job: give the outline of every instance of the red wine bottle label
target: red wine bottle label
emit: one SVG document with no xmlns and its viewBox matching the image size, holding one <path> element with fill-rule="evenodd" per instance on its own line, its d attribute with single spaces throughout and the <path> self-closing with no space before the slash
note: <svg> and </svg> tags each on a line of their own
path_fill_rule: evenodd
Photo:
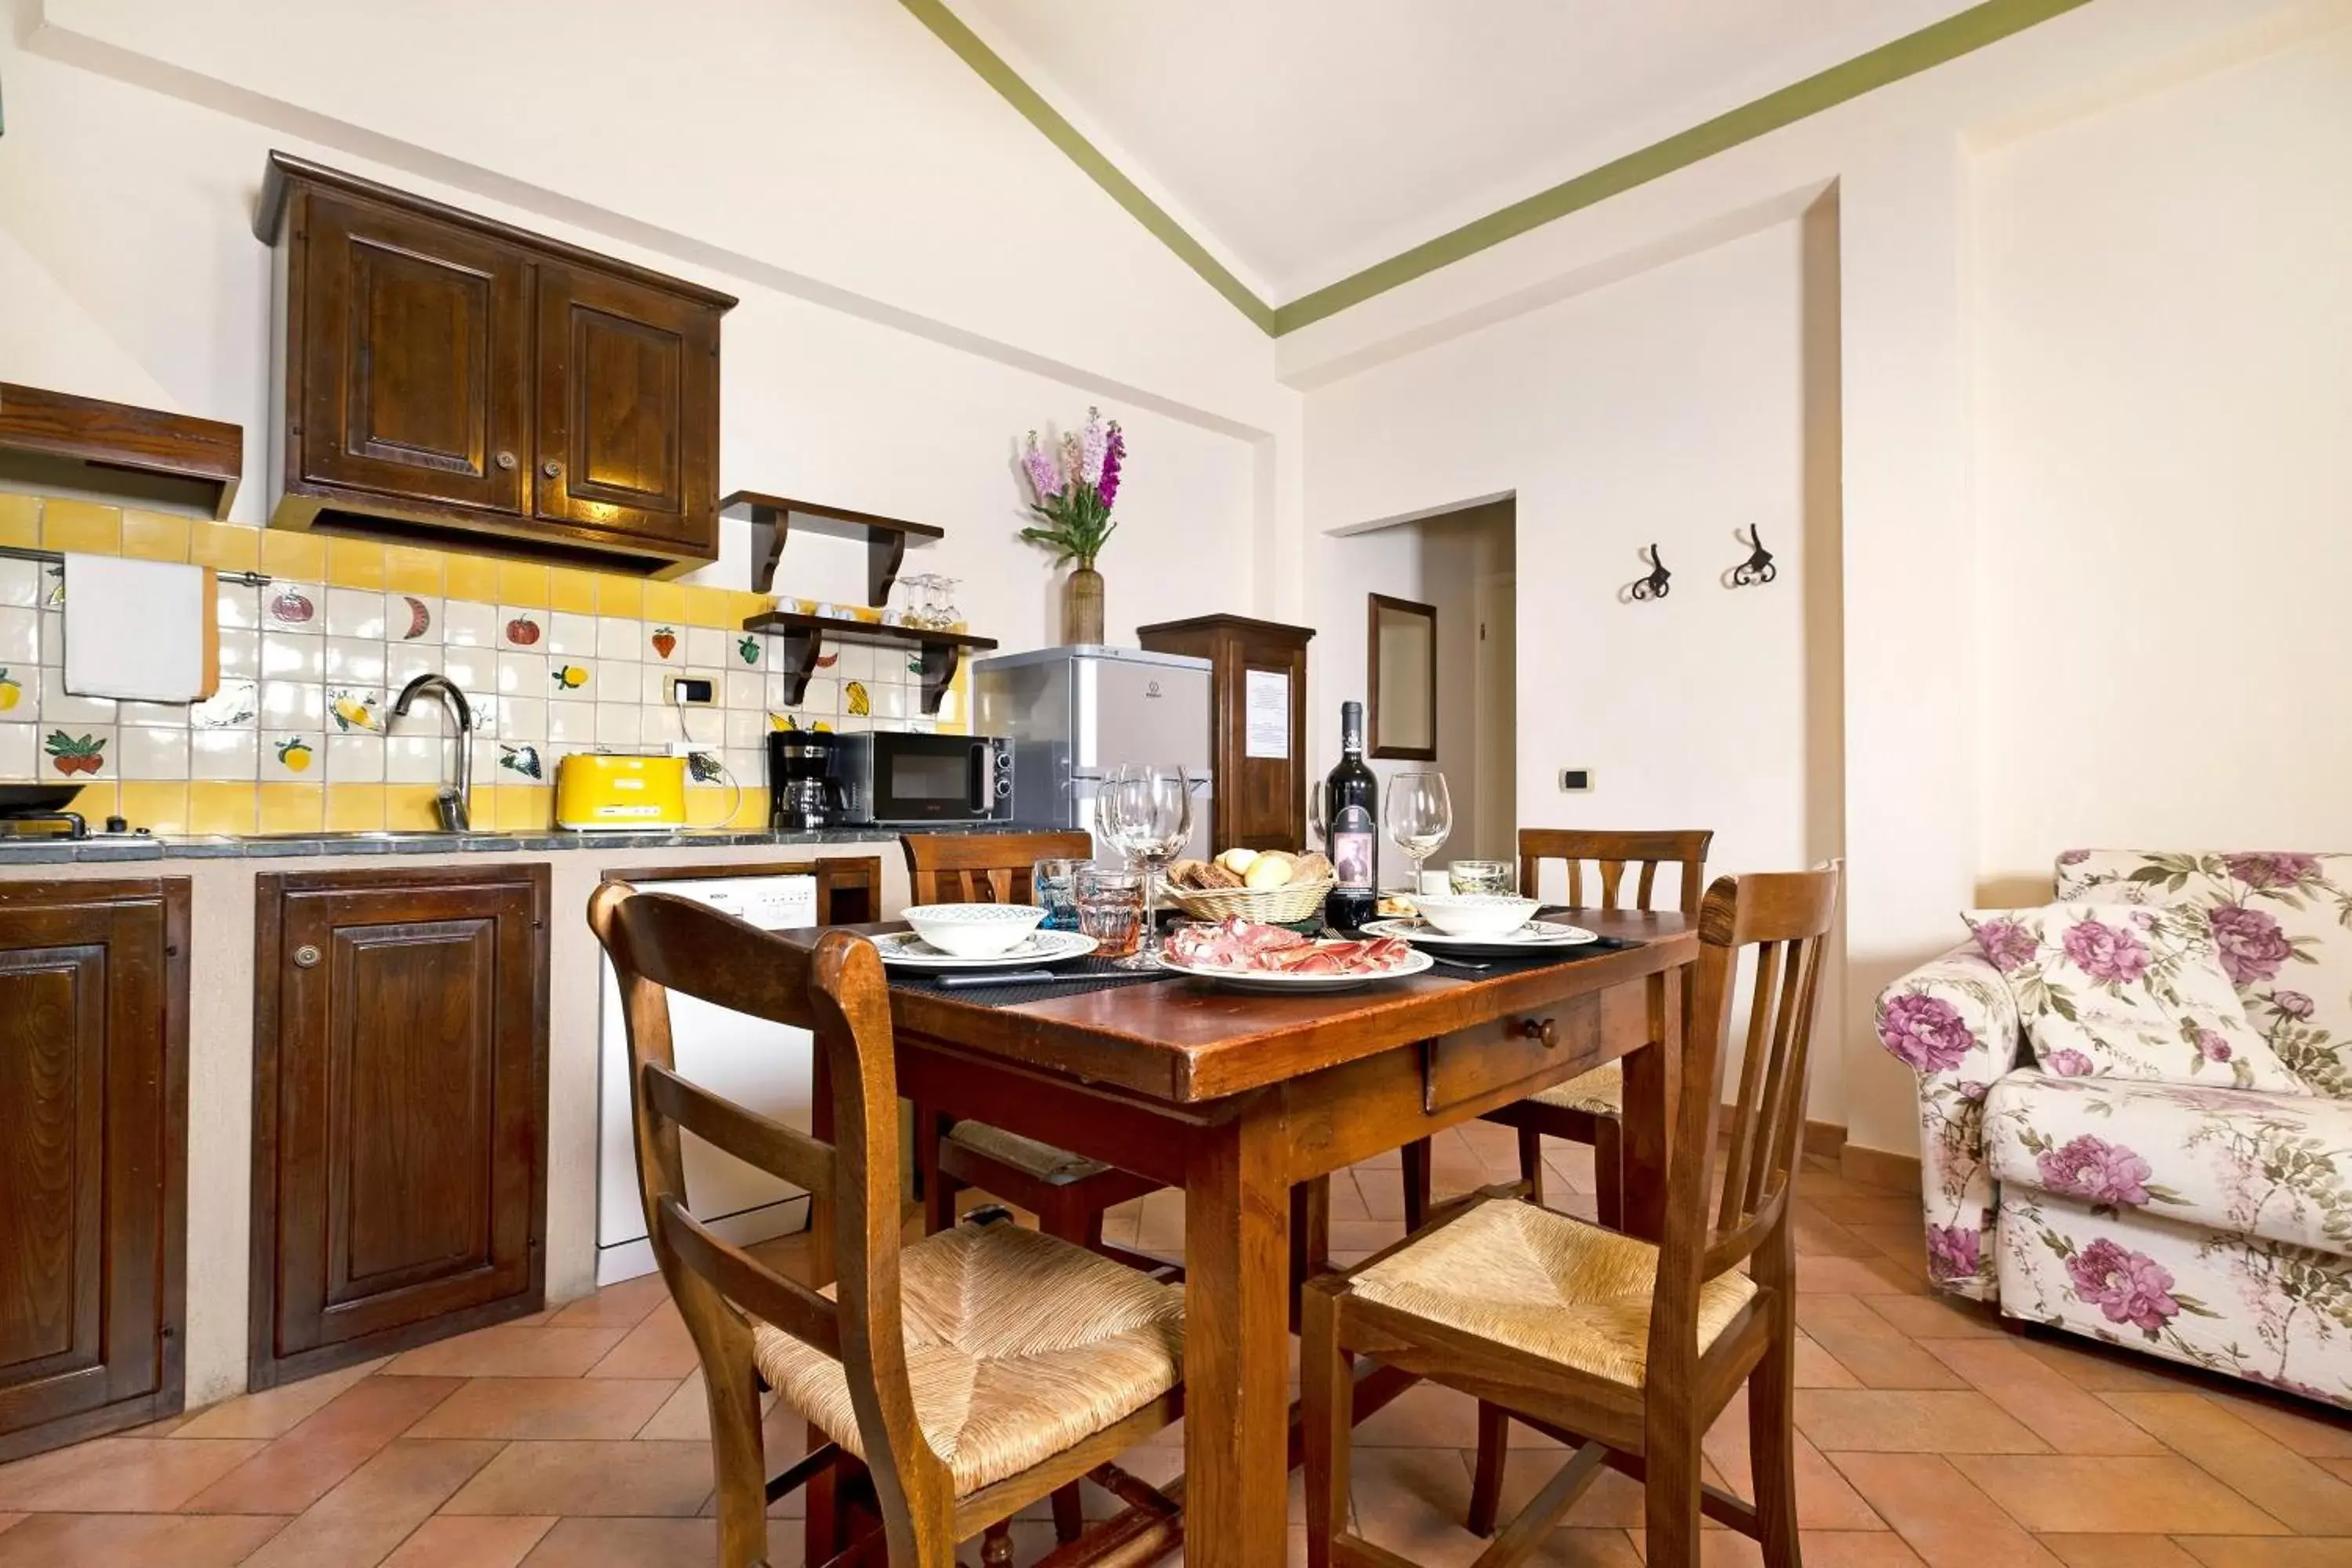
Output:
<svg viewBox="0 0 2352 1568">
<path fill-rule="evenodd" d="M 1373 887 L 1376 844 L 1376 836 L 1372 831 L 1341 828 L 1331 835 L 1331 858 L 1334 864 L 1336 883 L 1340 889 L 1368 892 Z"/>
</svg>

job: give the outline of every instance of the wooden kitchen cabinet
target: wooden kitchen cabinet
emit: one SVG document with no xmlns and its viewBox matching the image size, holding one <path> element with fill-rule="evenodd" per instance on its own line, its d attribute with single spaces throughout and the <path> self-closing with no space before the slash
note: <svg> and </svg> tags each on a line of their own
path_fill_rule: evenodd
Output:
<svg viewBox="0 0 2352 1568">
<path fill-rule="evenodd" d="M 1139 642 L 1145 650 L 1207 658 L 1212 663 L 1213 847 L 1297 851 L 1305 847 L 1307 648 L 1314 629 L 1231 615 L 1213 615 L 1139 627 Z M 1261 700 L 1273 697 L 1276 723 L 1266 724 L 1262 711 L 1255 742 L 1251 739 L 1253 688 Z"/>
<path fill-rule="evenodd" d="M 275 152 L 271 153 L 256 233 L 273 247 L 279 325 L 275 372 L 282 395 L 271 525 L 493 543 L 538 553 L 674 574 L 717 556 L 719 321 L 732 297 Z"/>
<path fill-rule="evenodd" d="M 190 885 L 185 879 L 0 883 L 0 1461 L 169 1415 L 183 1405 Z"/>
<path fill-rule="evenodd" d="M 254 1240 L 250 1340 L 252 1386 L 263 1387 L 540 1310 L 544 1288 L 549 871 L 544 864 L 263 875 L 257 879 Z"/>
</svg>

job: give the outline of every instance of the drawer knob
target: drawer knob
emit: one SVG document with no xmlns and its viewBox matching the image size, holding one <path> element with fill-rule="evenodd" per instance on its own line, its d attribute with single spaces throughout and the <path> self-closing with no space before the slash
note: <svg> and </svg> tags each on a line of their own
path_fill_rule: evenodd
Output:
<svg viewBox="0 0 2352 1568">
<path fill-rule="evenodd" d="M 293 963 L 298 968 L 308 969 L 317 966 L 321 960 L 321 952 L 318 947 L 308 943 L 297 948 L 293 955 Z"/>
<path fill-rule="evenodd" d="M 1548 1049 L 1557 1048 L 1560 1042 L 1557 1019 L 1547 1017 L 1540 1020 L 1530 1018 L 1521 1020 L 1518 1026 L 1518 1032 L 1523 1037 L 1538 1040 Z"/>
<path fill-rule="evenodd" d="M 495 465 L 499 470 L 511 471 L 517 467 L 517 459 L 514 452 L 502 450 L 497 453 L 495 458 Z"/>
<path fill-rule="evenodd" d="M 542 463 L 542 472 L 549 479 L 560 477 L 562 470 L 562 464 L 554 459 L 548 459 Z"/>
</svg>

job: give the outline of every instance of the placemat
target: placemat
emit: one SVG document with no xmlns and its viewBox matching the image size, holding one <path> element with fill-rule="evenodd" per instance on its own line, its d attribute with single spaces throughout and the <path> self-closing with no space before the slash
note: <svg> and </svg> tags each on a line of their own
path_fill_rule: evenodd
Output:
<svg viewBox="0 0 2352 1568">
<path fill-rule="evenodd" d="M 1123 970 L 1116 967 L 1117 960 L 1090 956 L 1051 966 L 1052 973 L 1087 977 L 1051 983 L 942 988 L 938 983 L 939 976 L 896 970 L 887 971 L 892 988 L 928 993 L 983 1005 L 1009 1006 L 1137 984 L 1151 984 L 1177 978 L 1171 972 Z"/>
</svg>

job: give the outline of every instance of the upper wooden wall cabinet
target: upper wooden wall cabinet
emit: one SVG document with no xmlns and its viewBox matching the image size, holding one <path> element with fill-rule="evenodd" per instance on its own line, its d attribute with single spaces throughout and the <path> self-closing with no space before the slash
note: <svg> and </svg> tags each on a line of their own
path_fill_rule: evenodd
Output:
<svg viewBox="0 0 2352 1568">
<path fill-rule="evenodd" d="M 734 298 L 284 154 L 271 153 L 255 231 L 275 252 L 273 525 L 474 538 L 670 574 L 717 556 L 719 319 Z"/>
</svg>

